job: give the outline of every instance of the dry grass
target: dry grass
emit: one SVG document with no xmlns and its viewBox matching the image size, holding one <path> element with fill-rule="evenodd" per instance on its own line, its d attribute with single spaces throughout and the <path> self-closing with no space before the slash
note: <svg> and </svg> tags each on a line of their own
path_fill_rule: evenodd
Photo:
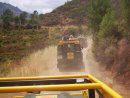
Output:
<svg viewBox="0 0 130 98">
<path fill-rule="evenodd" d="M 49 48 L 45 48 L 45 50 L 40 50 L 37 52 L 32 54 L 26 59 L 21 68 L 14 68 L 12 69 L 10 74 L 7 76 L 32 76 L 41 75 L 47 72 L 50 68 L 51 67 L 55 66 L 56 64 L 56 57 L 57 53 L 56 51 L 56 47 L 47 47 Z"/>
</svg>

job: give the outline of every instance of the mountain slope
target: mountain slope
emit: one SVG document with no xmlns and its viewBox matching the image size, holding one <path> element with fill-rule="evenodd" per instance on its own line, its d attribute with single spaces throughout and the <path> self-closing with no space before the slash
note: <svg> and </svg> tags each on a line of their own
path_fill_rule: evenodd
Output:
<svg viewBox="0 0 130 98">
<path fill-rule="evenodd" d="M 50 13 L 48 13 L 44 15 L 43 15 L 42 19 L 43 17 L 42 25 L 48 26 L 59 25 L 78 25 L 79 23 L 84 24 L 88 23 L 87 22 L 87 8 L 88 0 L 74 0 L 67 2 L 63 5 L 57 8 Z"/>
<path fill-rule="evenodd" d="M 15 7 L 10 4 L 0 2 L 0 15 L 2 15 L 2 14 L 6 9 L 10 9 L 14 14 L 14 15 L 18 15 L 23 12 L 17 7 Z"/>
</svg>

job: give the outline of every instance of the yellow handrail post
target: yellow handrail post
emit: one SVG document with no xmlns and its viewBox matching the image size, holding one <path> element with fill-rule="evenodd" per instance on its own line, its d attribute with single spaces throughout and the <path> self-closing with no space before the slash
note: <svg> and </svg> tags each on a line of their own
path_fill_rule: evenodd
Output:
<svg viewBox="0 0 130 98">
<path fill-rule="evenodd" d="M 109 87 L 102 82 L 97 79 L 91 75 L 88 75 L 88 76 L 93 82 L 98 83 L 100 84 L 102 89 L 108 94 L 112 96 L 112 98 L 122 98 L 122 96 L 121 96 Z"/>
<path fill-rule="evenodd" d="M 82 94 L 83 98 L 87 98 L 87 91 L 83 91 Z"/>
</svg>

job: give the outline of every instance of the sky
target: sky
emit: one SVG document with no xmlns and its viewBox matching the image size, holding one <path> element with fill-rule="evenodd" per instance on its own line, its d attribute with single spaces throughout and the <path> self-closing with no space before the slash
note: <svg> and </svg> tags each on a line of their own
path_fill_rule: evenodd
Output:
<svg viewBox="0 0 130 98">
<path fill-rule="evenodd" d="M 50 12 L 59 6 L 64 4 L 66 1 L 71 1 L 69 0 L 0 0 L 0 2 L 3 2 L 8 3 L 19 8 L 24 11 L 31 13 L 35 10 L 36 10 L 40 13 L 44 13 L 43 14 Z"/>
</svg>

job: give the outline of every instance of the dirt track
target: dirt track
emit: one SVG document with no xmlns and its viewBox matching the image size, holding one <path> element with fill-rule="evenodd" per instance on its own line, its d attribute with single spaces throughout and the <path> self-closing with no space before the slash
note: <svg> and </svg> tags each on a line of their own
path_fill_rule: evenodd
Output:
<svg viewBox="0 0 130 98">
<path fill-rule="evenodd" d="M 24 66 L 19 69 L 13 69 L 9 76 L 43 76 L 54 75 L 77 74 L 86 74 L 88 73 L 93 75 L 102 81 L 106 83 L 111 87 L 113 88 L 118 92 L 123 93 L 121 94 L 127 97 L 123 97 L 125 98 L 129 98 L 128 96 L 130 96 L 128 93 L 130 91 L 125 90 L 125 88 L 121 85 L 117 85 L 117 82 L 116 84 L 114 80 L 113 82 L 113 78 L 109 72 L 106 72 L 105 68 L 101 68 L 94 58 L 92 52 L 92 40 L 91 37 L 87 38 L 88 47 L 85 49 L 83 49 L 83 54 L 85 66 L 85 72 L 59 72 L 56 65 L 57 65 L 57 48 L 55 46 L 51 46 L 45 49 L 46 50 L 41 50 L 33 54 L 31 54 L 29 58 L 27 58 L 23 64 L 23 65 Z"/>
</svg>

